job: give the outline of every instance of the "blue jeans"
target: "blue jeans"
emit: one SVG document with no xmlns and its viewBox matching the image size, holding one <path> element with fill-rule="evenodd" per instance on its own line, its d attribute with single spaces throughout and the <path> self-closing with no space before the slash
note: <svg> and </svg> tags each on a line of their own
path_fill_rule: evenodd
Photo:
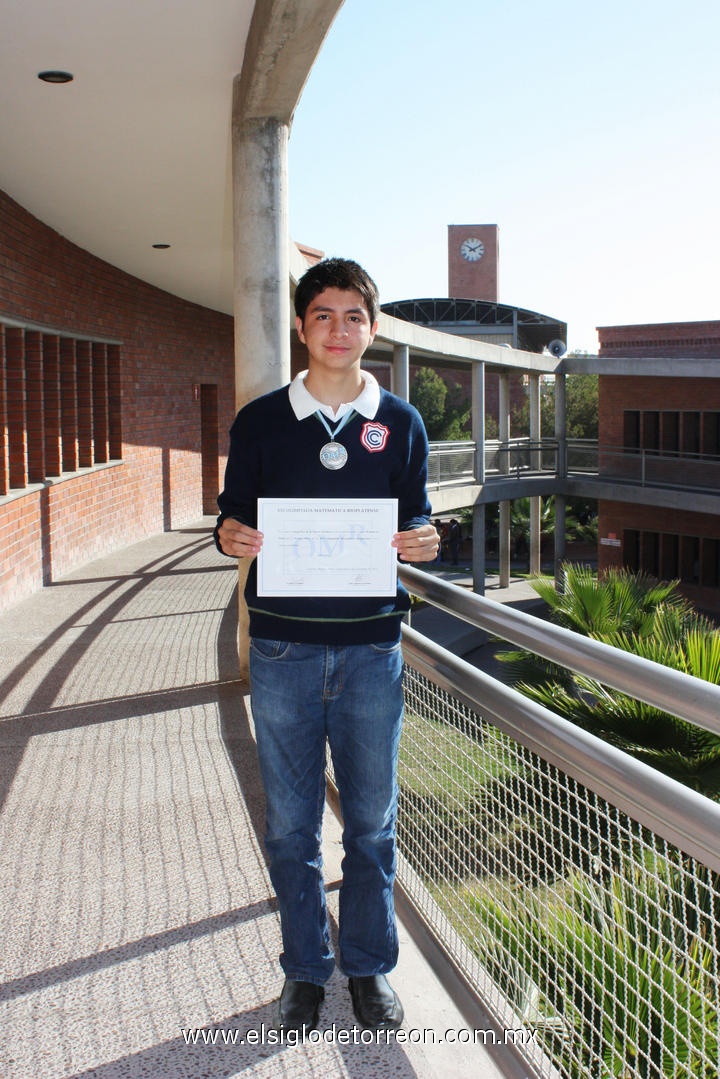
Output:
<svg viewBox="0 0 720 1079">
<path fill-rule="evenodd" d="M 293 643 L 253 638 L 250 649 L 251 701 L 267 807 L 266 847 L 281 918 L 283 949 L 280 961 L 287 978 L 324 984 L 334 968 L 322 875 L 321 832 L 325 792 L 326 741 L 330 746 L 343 819 L 343 878 L 339 899 L 339 966 L 348 977 L 387 973 L 397 964 L 398 944 L 393 897 L 396 858 L 395 833 L 397 810 L 397 756 L 403 716 L 402 655 L 400 643 L 335 646 Z"/>
</svg>

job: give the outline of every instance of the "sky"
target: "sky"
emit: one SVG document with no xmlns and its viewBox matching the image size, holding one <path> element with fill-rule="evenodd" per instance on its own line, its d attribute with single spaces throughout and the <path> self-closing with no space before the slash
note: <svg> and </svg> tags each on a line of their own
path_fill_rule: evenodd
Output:
<svg viewBox="0 0 720 1079">
<path fill-rule="evenodd" d="M 720 319 L 720 0 L 606 0 L 602 5 L 576 0 L 345 0 L 311 73 L 293 121 L 289 147 L 289 205 L 291 238 L 321 251 L 358 260 L 378 282 L 382 301 L 447 295 L 447 225 L 498 224 L 500 240 L 499 301 L 568 322 L 568 349 L 597 352 L 597 325 Z"/>
</svg>

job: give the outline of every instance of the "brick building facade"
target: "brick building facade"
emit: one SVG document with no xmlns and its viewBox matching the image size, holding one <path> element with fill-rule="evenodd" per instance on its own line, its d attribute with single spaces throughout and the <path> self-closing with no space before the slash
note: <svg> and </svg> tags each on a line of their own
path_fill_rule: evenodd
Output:
<svg viewBox="0 0 720 1079">
<path fill-rule="evenodd" d="M 599 537 L 598 570 L 624 565 L 664 579 L 680 579 L 684 593 L 697 605 L 712 612 L 720 612 L 720 516 L 704 510 L 709 493 L 717 494 L 720 478 L 720 378 L 682 377 L 683 358 L 720 359 L 720 321 L 599 327 L 600 357 L 638 357 L 637 374 L 599 376 L 599 440 L 601 448 L 600 470 L 617 474 L 624 468 L 628 477 L 644 477 L 643 494 L 650 502 L 602 500 L 598 505 Z M 677 375 L 647 377 L 642 374 L 642 361 L 658 357 L 676 359 Z M 683 493 L 683 502 L 652 504 L 651 492 L 674 486 Z"/>
<path fill-rule="evenodd" d="M 84 562 L 171 527 L 178 528 L 214 510 L 234 408 L 233 318 L 185 301 L 133 278 L 75 246 L 0 192 L 0 405 L 5 433 L 0 460 L 0 607 L 5 607 Z"/>
</svg>

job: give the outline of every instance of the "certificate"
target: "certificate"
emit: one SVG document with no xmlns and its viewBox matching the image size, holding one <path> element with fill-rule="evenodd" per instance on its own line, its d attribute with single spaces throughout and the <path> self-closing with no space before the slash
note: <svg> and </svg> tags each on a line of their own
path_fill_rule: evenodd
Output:
<svg viewBox="0 0 720 1079">
<path fill-rule="evenodd" d="M 337 596 L 395 596 L 397 588 L 397 552 L 390 544 L 397 529 L 398 499 L 295 499 L 259 498 L 258 503 L 258 528 L 264 535 L 263 545 L 257 559 L 257 596 Z"/>
</svg>

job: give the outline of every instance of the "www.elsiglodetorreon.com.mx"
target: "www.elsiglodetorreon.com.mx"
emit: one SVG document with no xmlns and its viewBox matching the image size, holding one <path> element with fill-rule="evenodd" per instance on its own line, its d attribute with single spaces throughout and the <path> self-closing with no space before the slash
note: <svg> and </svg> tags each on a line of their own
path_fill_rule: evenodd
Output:
<svg viewBox="0 0 720 1079">
<path fill-rule="evenodd" d="M 417 1028 L 373 1031 L 357 1027 L 339 1027 L 335 1024 L 325 1029 L 303 1032 L 291 1030 L 285 1031 L 263 1024 L 258 1028 L 244 1029 L 231 1027 L 211 1028 L 182 1028 L 181 1033 L 186 1045 L 211 1046 L 215 1047 L 245 1045 L 252 1046 L 311 1044 L 316 1043 L 347 1045 L 370 1044 L 374 1045 L 389 1044 L 474 1044 L 486 1046 L 510 1045 L 527 1046 L 534 1042 L 538 1031 L 530 1028 L 506 1028 L 501 1031 L 490 1029 L 451 1028 L 439 1033 L 431 1028 Z"/>
</svg>

